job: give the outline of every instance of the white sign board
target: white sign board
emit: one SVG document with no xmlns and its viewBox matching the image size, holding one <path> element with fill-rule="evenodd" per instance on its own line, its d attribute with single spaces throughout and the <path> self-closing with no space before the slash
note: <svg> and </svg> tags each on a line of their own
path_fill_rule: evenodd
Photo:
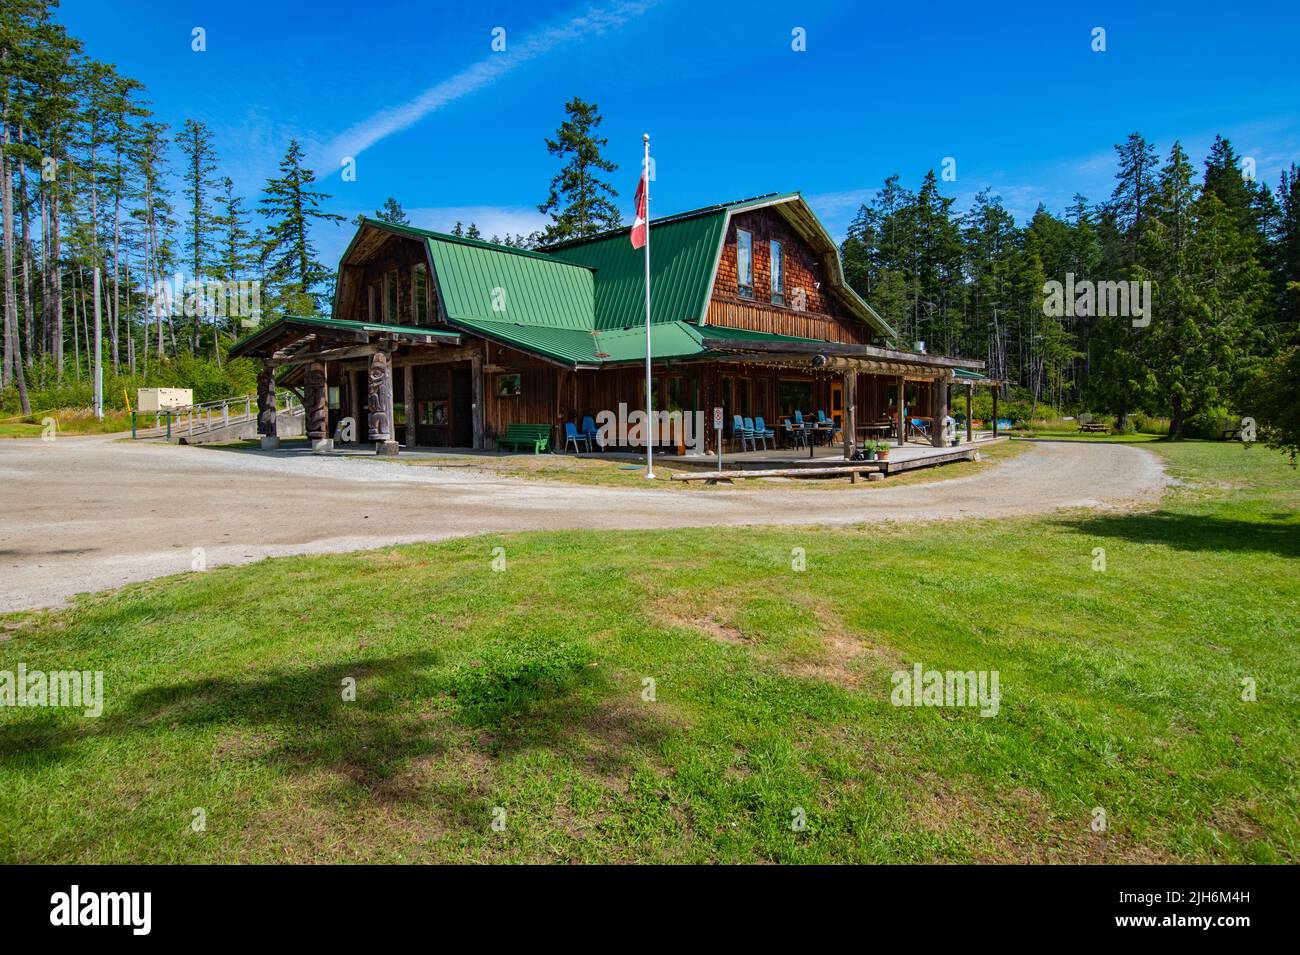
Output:
<svg viewBox="0 0 1300 955">
<path fill-rule="evenodd" d="M 169 388 L 140 388 L 137 394 L 137 411 L 152 412 L 171 410 L 189 407 L 193 404 L 193 389 Z"/>
<path fill-rule="evenodd" d="M 720 431 L 723 427 L 724 417 L 723 419 L 724 411 L 723 407 L 714 407 L 713 412 L 713 428 Z"/>
</svg>

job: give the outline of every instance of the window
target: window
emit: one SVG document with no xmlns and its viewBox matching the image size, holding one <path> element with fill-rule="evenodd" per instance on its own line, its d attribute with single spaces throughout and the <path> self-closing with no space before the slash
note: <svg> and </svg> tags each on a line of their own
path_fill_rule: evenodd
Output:
<svg viewBox="0 0 1300 955">
<path fill-rule="evenodd" d="M 793 417 L 793 412 L 797 410 L 807 413 L 812 409 L 812 382 L 801 380 L 781 380 L 778 384 L 778 410 L 782 417 Z"/>
<path fill-rule="evenodd" d="M 422 264 L 415 264 L 412 270 L 412 316 L 414 324 L 420 325 L 429 323 L 429 294 L 426 266 Z"/>
<path fill-rule="evenodd" d="M 388 323 L 398 324 L 398 274 L 396 269 L 385 272 L 384 281 L 384 309 L 383 322 Z"/>
<path fill-rule="evenodd" d="M 522 393 L 521 380 L 521 374 L 504 374 L 498 376 L 496 384 L 496 397 L 513 397 L 518 396 Z"/>
<path fill-rule="evenodd" d="M 782 246 L 779 241 L 773 240 L 770 243 L 771 269 L 771 303 L 784 306 L 783 261 Z"/>
<path fill-rule="evenodd" d="M 752 236 L 750 232 L 737 229 L 737 260 L 738 294 L 743 297 L 753 298 Z"/>
</svg>

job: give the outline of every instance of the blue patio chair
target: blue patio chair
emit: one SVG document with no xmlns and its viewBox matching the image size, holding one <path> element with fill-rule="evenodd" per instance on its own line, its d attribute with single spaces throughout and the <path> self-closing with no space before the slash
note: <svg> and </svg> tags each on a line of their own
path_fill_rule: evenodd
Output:
<svg viewBox="0 0 1300 955">
<path fill-rule="evenodd" d="M 817 410 L 817 427 L 825 434 L 827 441 L 833 441 L 834 435 L 838 429 L 833 419 L 828 417 L 823 411 Z"/>
<path fill-rule="evenodd" d="M 580 435 L 586 439 L 590 448 L 594 448 L 600 446 L 597 441 L 599 433 L 592 416 L 583 416 L 582 425 Z"/>
<path fill-rule="evenodd" d="M 819 427 L 833 427 L 834 425 L 833 421 L 829 418 L 826 415 L 823 411 L 819 410 L 817 412 L 817 423 Z"/>
<path fill-rule="evenodd" d="M 755 426 L 754 419 L 746 416 L 743 420 L 745 428 L 750 432 L 751 441 L 756 451 L 758 441 L 763 441 L 763 449 L 766 450 L 766 445 L 765 434 L 761 433 Z"/>
<path fill-rule="evenodd" d="M 754 449 L 754 437 L 752 423 L 747 427 L 741 415 L 735 414 L 733 417 L 733 438 L 739 439 L 741 443 L 741 451 L 745 450 L 745 443 L 748 442 L 751 448 Z"/>
<path fill-rule="evenodd" d="M 917 418 L 911 418 L 910 423 L 914 434 L 919 434 L 925 437 L 929 437 L 929 425 Z"/>
<path fill-rule="evenodd" d="M 762 439 L 766 449 L 766 442 L 771 439 L 774 448 L 776 435 L 775 431 L 766 427 L 765 421 L 762 416 L 758 416 L 754 419 L 755 429 L 755 436 Z"/>
<path fill-rule="evenodd" d="M 580 449 L 579 444 L 586 444 L 589 452 L 590 446 L 585 435 L 579 434 L 573 422 L 565 422 L 565 450 L 567 450 L 572 443 L 575 455 Z"/>
<path fill-rule="evenodd" d="M 794 427 L 789 418 L 782 420 L 782 429 L 786 436 L 788 444 L 793 447 L 801 447 L 806 446 L 805 434 L 802 429 Z"/>
</svg>

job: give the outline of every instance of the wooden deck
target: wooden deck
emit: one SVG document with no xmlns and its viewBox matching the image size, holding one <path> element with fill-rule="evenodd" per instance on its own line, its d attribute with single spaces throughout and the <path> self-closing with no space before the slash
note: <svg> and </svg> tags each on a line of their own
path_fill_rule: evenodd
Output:
<svg viewBox="0 0 1300 955">
<path fill-rule="evenodd" d="M 807 449 L 792 449 L 786 448 L 724 453 L 722 463 L 722 471 L 740 470 L 751 471 L 818 469 L 849 465 L 844 459 L 841 445 L 817 446 L 810 457 Z M 879 465 L 879 472 L 886 475 L 965 460 L 972 460 L 980 449 L 1008 439 L 1000 436 L 995 442 L 990 435 L 982 438 L 978 434 L 974 443 L 942 448 L 912 442 L 903 447 L 891 446 L 888 460 L 866 463 Z M 656 462 L 666 468 L 696 468 L 718 471 L 717 455 L 678 455 L 670 453 L 655 453 Z M 638 452 L 612 451 L 581 453 L 579 457 L 644 461 L 644 455 Z"/>
</svg>

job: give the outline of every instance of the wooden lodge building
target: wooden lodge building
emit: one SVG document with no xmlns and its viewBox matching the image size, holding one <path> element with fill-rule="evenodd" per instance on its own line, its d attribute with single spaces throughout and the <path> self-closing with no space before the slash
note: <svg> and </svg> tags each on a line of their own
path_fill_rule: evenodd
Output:
<svg viewBox="0 0 1300 955">
<path fill-rule="evenodd" d="M 254 357 L 264 363 L 259 382 L 260 433 L 275 436 L 274 388 L 299 390 L 307 415 L 307 435 L 323 450 L 343 419 L 353 418 L 356 442 L 373 441 L 381 454 L 407 447 L 491 449 L 512 423 L 550 425 L 553 447 L 563 447 L 564 424 L 609 409 L 645 407 L 644 252 L 631 247 L 628 228 L 531 251 L 366 219 L 341 260 L 331 318 L 282 318 L 236 343 L 230 355 Z M 727 440 L 733 415 L 761 417 L 780 435 L 783 416 L 822 408 L 847 430 L 846 454 L 862 423 L 898 418 L 900 407 L 940 422 L 948 412 L 950 386 L 983 380 L 981 363 L 889 347 L 896 333 L 845 281 L 837 247 L 801 196 L 795 192 L 718 205 L 651 221 L 653 383 L 656 409 L 691 411 L 723 407 Z M 944 429 L 934 426 L 932 441 L 942 446 Z"/>
</svg>

